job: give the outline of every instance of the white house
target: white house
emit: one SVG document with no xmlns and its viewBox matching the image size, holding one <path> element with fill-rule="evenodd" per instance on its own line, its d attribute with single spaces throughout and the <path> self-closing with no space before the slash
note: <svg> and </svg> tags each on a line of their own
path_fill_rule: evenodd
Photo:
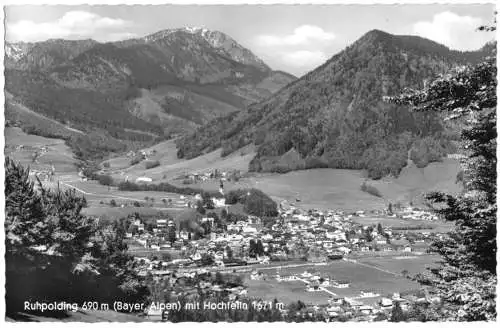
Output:
<svg viewBox="0 0 500 328">
<path fill-rule="evenodd" d="M 301 277 L 308 278 L 312 276 L 312 274 L 306 271 L 300 275 L 303 276 Z"/>
<path fill-rule="evenodd" d="M 371 313 L 375 310 L 374 309 L 372 306 L 368 305 L 362 305 L 360 308 L 361 313 L 365 314 L 366 315 L 373 314 Z"/>
<path fill-rule="evenodd" d="M 139 177 L 136 179 L 136 183 L 140 183 L 142 182 L 147 183 L 152 182 L 152 178 L 146 177 Z"/>
<path fill-rule="evenodd" d="M 217 198 L 213 197 L 212 200 L 213 202 L 215 207 L 224 207 L 226 206 L 225 199 L 226 198 Z"/>
<path fill-rule="evenodd" d="M 251 280 L 261 280 L 263 277 L 262 273 L 258 272 L 254 270 L 251 274 L 250 277 Z"/>
<path fill-rule="evenodd" d="M 242 228 L 243 233 L 257 233 L 257 229 L 254 227 L 250 226 L 246 226 Z"/>
<path fill-rule="evenodd" d="M 332 286 L 338 288 L 349 288 L 350 284 L 349 282 L 345 281 L 336 281 L 332 283 Z"/>
<path fill-rule="evenodd" d="M 384 309 L 391 309 L 393 306 L 393 301 L 391 299 L 387 298 L 382 298 L 380 302 L 381 307 Z"/>
<path fill-rule="evenodd" d="M 361 291 L 360 294 L 360 298 L 368 298 L 381 296 L 379 294 L 371 291 Z"/>
</svg>

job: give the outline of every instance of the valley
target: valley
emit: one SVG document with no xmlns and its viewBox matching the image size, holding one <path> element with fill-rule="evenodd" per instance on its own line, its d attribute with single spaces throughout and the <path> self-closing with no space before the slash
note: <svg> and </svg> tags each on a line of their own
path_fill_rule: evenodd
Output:
<svg viewBox="0 0 500 328">
<path fill-rule="evenodd" d="M 460 144 L 464 122 L 445 124 L 442 113 L 422 112 L 388 99 L 407 88 L 421 89 L 429 80 L 460 65 L 474 65 L 492 52 L 490 45 L 475 51 L 457 51 L 419 36 L 394 35 L 374 29 L 300 78 L 274 69 L 227 34 L 202 28 L 169 28 L 145 36 L 110 42 L 53 39 L 30 43 L 6 43 L 5 153 L 10 226 L 12 263 L 19 259 L 18 248 L 40 256 L 42 270 L 30 262 L 8 272 L 20 287 L 22 278 L 42 277 L 54 285 L 68 284 L 61 297 L 78 300 L 102 293 L 103 305 L 120 298 L 142 304 L 133 316 L 106 311 L 79 311 L 60 317 L 60 321 L 152 321 L 185 321 L 189 318 L 230 318 L 219 310 L 188 314 L 186 306 L 175 312 L 155 309 L 155 302 L 229 301 L 267 304 L 272 308 L 245 313 L 260 318 L 339 321 L 386 321 L 395 308 L 406 312 L 415 304 L 436 304 L 434 296 L 414 277 L 440 261 L 435 242 L 447 240 L 456 223 L 444 220 L 445 214 L 436 211 L 424 197 L 433 190 L 459 197 L 466 189 Z M 42 315 L 19 312 L 26 320 L 45 321 Z M 26 290 L 27 297 L 48 291 L 43 286 Z M 10 297 L 17 303 L 23 292 Z M 29 219 L 17 221 L 23 214 Z"/>
</svg>

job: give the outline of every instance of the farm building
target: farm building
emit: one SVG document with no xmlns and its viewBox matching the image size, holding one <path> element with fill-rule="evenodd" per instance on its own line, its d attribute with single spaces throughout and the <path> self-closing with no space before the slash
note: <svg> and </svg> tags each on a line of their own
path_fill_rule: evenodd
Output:
<svg viewBox="0 0 500 328">
<path fill-rule="evenodd" d="M 147 183 L 152 182 L 152 178 L 146 177 L 139 177 L 136 179 L 136 183 Z"/>
</svg>

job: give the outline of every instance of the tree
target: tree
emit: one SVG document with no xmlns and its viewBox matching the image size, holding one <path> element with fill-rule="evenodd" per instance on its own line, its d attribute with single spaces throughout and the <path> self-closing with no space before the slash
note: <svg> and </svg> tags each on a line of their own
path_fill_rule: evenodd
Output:
<svg viewBox="0 0 500 328">
<path fill-rule="evenodd" d="M 214 282 L 219 285 L 223 283 L 224 281 L 224 279 L 221 273 L 219 272 L 221 271 L 217 271 L 215 275 L 215 280 Z"/>
<path fill-rule="evenodd" d="M 261 240 L 259 240 L 261 239 L 257 240 L 255 251 L 258 256 L 262 256 L 264 253 L 264 248 Z"/>
<path fill-rule="evenodd" d="M 98 178 L 98 182 L 103 185 L 107 186 L 111 186 L 113 183 L 113 178 L 109 175 L 99 175 Z"/>
<path fill-rule="evenodd" d="M 390 321 L 393 322 L 397 322 L 406 321 L 407 319 L 403 311 L 399 302 L 395 302 L 394 307 L 393 305 Z"/>
<path fill-rule="evenodd" d="M 214 209 L 215 207 L 214 203 L 209 193 L 202 193 L 202 202 L 203 206 L 207 209 Z"/>
<path fill-rule="evenodd" d="M 112 299 L 122 299 L 134 302 L 144 302 L 148 293 L 146 287 L 134 271 L 134 259 L 126 253 L 127 247 L 123 240 L 125 233 L 125 226 L 119 222 L 97 226 L 95 219 L 83 216 L 81 212 L 84 202 L 74 191 L 46 190 L 39 184 L 38 193 L 34 188 L 34 183 L 30 182 L 28 170 L 6 158 L 5 165 L 5 215 L 6 311 L 9 314 L 22 310 L 24 301 L 29 300 L 46 302 L 57 301 L 75 302 L 79 304 L 90 299 L 101 302 L 112 302 Z"/>
<path fill-rule="evenodd" d="M 196 208 L 197 212 L 203 215 L 206 214 L 206 210 L 203 205 L 203 202 L 199 200 L 198 202 L 197 200 Z"/>
<path fill-rule="evenodd" d="M 175 242 L 176 240 L 176 229 L 175 224 L 168 226 L 168 231 L 167 236 L 168 240 L 171 244 Z"/>
<path fill-rule="evenodd" d="M 203 253 L 200 262 L 202 266 L 209 266 L 213 264 L 214 262 L 213 258 L 209 255 L 207 253 Z"/>
<path fill-rule="evenodd" d="M 162 260 L 167 262 L 172 260 L 172 255 L 169 253 L 163 253 L 162 256 Z"/>
<path fill-rule="evenodd" d="M 227 245 L 225 249 L 227 256 L 228 259 L 232 259 L 233 258 L 233 254 L 232 249 L 228 246 Z"/>
<path fill-rule="evenodd" d="M 228 212 L 227 209 L 223 208 L 221 211 L 220 217 L 222 220 L 226 220 L 228 216 Z"/>
<path fill-rule="evenodd" d="M 252 257 L 256 257 L 257 254 L 256 249 L 256 244 L 255 240 L 251 239 L 249 243 L 249 256 Z"/>
<path fill-rule="evenodd" d="M 377 231 L 380 235 L 384 235 L 384 231 L 382 226 L 380 222 L 377 224 Z"/>
<path fill-rule="evenodd" d="M 446 239 L 434 242 L 431 249 L 442 256 L 443 262 L 440 267 L 419 275 L 418 279 L 423 283 L 434 287 L 438 295 L 443 301 L 442 318 L 450 320 L 494 320 L 496 316 L 495 288 L 496 284 L 496 215 L 497 211 L 496 198 L 496 141 L 497 71 L 495 55 L 474 66 L 466 66 L 436 80 L 422 90 L 408 90 L 402 95 L 387 100 L 400 104 L 409 104 L 417 111 L 447 112 L 447 119 L 456 121 L 461 128 L 462 150 L 465 157 L 462 161 L 465 188 L 461 195 L 453 196 L 438 192 L 430 193 L 427 197 L 428 201 L 442 205 L 436 212 L 447 220 L 455 223 L 455 228 L 448 234 Z"/>
</svg>

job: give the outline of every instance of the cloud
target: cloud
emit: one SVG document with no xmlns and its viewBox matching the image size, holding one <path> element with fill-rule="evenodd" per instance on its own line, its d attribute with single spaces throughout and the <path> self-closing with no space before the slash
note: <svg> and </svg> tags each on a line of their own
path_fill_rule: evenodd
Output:
<svg viewBox="0 0 500 328">
<path fill-rule="evenodd" d="M 299 76 L 325 62 L 328 58 L 337 36 L 332 31 L 326 31 L 321 27 L 313 25 L 302 25 L 294 28 L 289 34 L 270 33 L 258 35 L 254 38 L 252 48 L 260 55 L 271 65 L 290 72 Z"/>
<path fill-rule="evenodd" d="M 317 41 L 330 41 L 335 39 L 335 35 L 331 33 L 325 31 L 320 27 L 312 25 L 303 25 L 294 29 L 293 33 L 289 35 L 280 36 L 274 35 L 261 35 L 257 37 L 257 42 L 262 46 L 289 46 L 306 45 L 312 42 Z"/>
<path fill-rule="evenodd" d="M 322 51 L 318 51 L 298 50 L 300 51 L 295 51 L 287 53 L 283 53 L 282 56 L 284 63 L 290 66 L 298 68 L 312 68 L 316 67 L 325 62 L 328 58 L 326 54 Z"/>
<path fill-rule="evenodd" d="M 445 11 L 434 15 L 432 21 L 419 21 L 413 25 L 413 32 L 417 35 L 436 41 L 456 50 L 475 50 L 481 47 L 490 37 L 485 33 L 479 33 L 475 30 L 484 23 L 481 18 L 469 16 L 461 16 L 449 11 Z"/>
<path fill-rule="evenodd" d="M 121 19 L 107 17 L 103 17 L 94 13 L 83 11 L 69 11 L 55 21 L 38 23 L 27 20 L 23 20 L 12 23 L 8 23 L 6 29 L 6 38 L 10 41 L 40 41 L 52 38 L 67 38 L 78 39 L 93 38 L 100 41 L 110 41 L 108 37 L 115 38 L 121 34 L 126 35 L 128 33 L 121 33 L 116 31 L 129 27 L 132 23 Z"/>
</svg>

